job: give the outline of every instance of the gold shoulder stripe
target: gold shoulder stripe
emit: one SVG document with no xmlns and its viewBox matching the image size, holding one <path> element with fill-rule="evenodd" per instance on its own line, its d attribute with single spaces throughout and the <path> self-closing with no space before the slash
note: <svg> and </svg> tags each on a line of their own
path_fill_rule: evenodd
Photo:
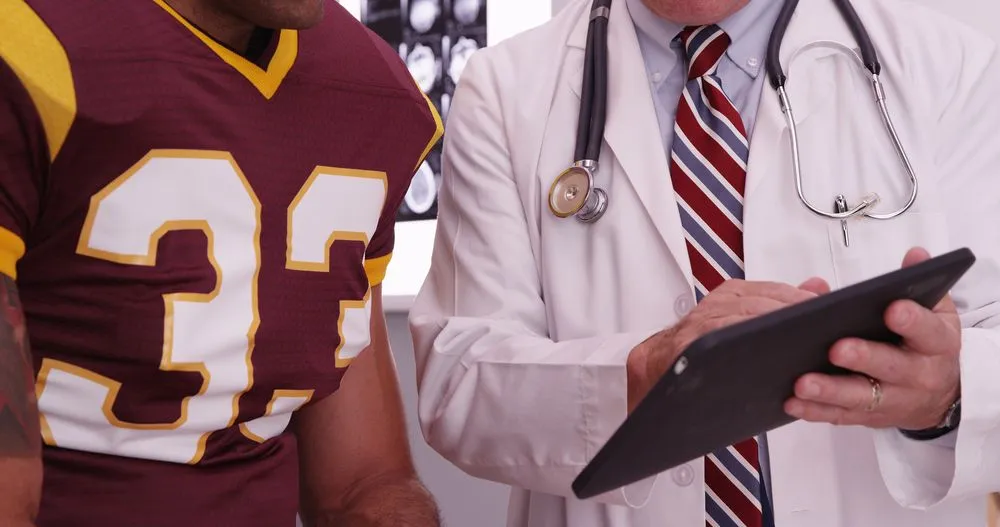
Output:
<svg viewBox="0 0 1000 527">
<path fill-rule="evenodd" d="M 0 227 L 0 273 L 4 274 L 16 280 L 16 267 L 18 262 L 25 252 L 25 245 L 21 238 L 5 228 Z"/>
<path fill-rule="evenodd" d="M 50 160 L 56 158 L 68 134 L 77 112 L 77 104 L 73 78 L 67 53 L 56 37 L 36 13 L 22 0 L 0 0 L 0 58 L 12 68 L 32 100 L 44 126 L 49 152 Z"/>
<path fill-rule="evenodd" d="M 435 146 L 442 136 L 444 132 L 444 128 L 442 120 L 432 101 L 428 98 L 426 94 L 422 94 L 433 117 L 436 128 L 434 133 L 414 167 L 413 171 L 416 172 L 424 161 L 434 146 Z"/>
<path fill-rule="evenodd" d="M 381 257 L 371 259 L 364 262 L 365 269 L 369 282 L 369 287 L 373 288 L 381 284 L 384 280 L 392 255 L 392 253 Z"/>
</svg>

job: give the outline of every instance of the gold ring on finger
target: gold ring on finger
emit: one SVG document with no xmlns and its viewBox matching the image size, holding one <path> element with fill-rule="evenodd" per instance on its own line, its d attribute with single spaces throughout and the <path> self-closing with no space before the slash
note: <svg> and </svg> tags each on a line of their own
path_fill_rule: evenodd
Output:
<svg viewBox="0 0 1000 527">
<path fill-rule="evenodd" d="M 868 379 L 872 389 L 872 399 L 866 410 L 867 412 L 871 412 L 877 409 L 881 405 L 883 397 L 883 391 L 880 382 L 874 378 L 868 377 Z"/>
</svg>

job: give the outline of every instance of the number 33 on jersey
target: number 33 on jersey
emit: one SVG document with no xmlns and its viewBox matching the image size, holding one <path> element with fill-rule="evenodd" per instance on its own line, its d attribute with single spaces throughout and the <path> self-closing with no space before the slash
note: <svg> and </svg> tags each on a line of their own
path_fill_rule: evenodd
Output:
<svg viewBox="0 0 1000 527">
<path fill-rule="evenodd" d="M 180 418 L 168 423 L 130 423 L 117 417 L 113 409 L 123 382 L 57 359 L 43 359 L 38 384 L 39 407 L 43 417 L 43 436 L 48 444 L 132 457 L 154 457 L 173 462 L 196 462 L 201 458 L 208 434 L 234 425 L 239 415 L 239 398 L 254 385 L 253 351 L 260 320 L 260 296 L 262 204 L 232 156 L 222 152 L 154 151 L 92 198 L 77 248 L 79 254 L 124 265 L 156 266 L 160 242 L 167 233 L 186 230 L 203 232 L 207 244 L 205 255 L 215 279 L 208 292 L 179 292 L 163 294 L 164 313 L 161 370 L 196 372 L 202 379 L 197 393 L 180 400 Z M 330 255 L 338 241 L 356 241 L 367 246 L 379 222 L 386 199 L 387 181 L 384 173 L 317 167 L 287 208 L 286 270 L 331 273 Z M 339 309 L 327 311 L 330 327 L 337 327 L 337 340 L 330 340 L 328 359 L 343 368 L 369 343 L 369 289 L 339 301 Z M 239 424 L 242 434 L 261 443 L 284 431 L 292 413 L 311 398 L 313 390 L 274 390 L 264 415 Z M 373 274 L 383 272 L 378 258 L 367 266 Z"/>
<path fill-rule="evenodd" d="M 324 82 L 316 54 L 296 56 L 295 32 L 282 32 L 267 68 L 257 68 L 212 47 L 223 61 L 192 59 L 186 74 L 179 77 L 169 61 L 136 61 L 108 73 L 114 62 L 68 55 L 45 27 L 30 27 L 36 47 L 31 57 L 0 47 L 0 195 L 0 269 L 17 278 L 38 370 L 37 392 L 45 443 L 62 450 L 189 464 L 250 458 L 268 451 L 268 440 L 283 434 L 295 409 L 334 393 L 349 362 L 369 344 L 370 293 L 382 278 L 392 250 L 394 217 L 414 171 L 442 134 L 440 118 L 394 59 L 371 57 L 371 47 L 361 51 L 372 70 L 338 71 L 336 81 Z M 228 83 L 223 98 L 205 87 L 215 81 Z M 286 80 L 292 63 L 303 74 Z M 70 63 L 88 65 L 71 72 Z"/>
</svg>

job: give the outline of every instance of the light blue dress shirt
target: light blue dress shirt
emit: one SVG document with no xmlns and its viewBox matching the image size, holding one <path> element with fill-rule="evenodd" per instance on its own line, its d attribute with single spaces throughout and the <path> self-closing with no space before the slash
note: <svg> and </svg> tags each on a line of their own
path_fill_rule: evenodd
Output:
<svg viewBox="0 0 1000 527">
<path fill-rule="evenodd" d="M 764 70 L 768 40 L 782 6 L 780 0 L 750 0 L 746 6 L 717 25 L 728 34 L 732 42 L 717 71 L 723 90 L 732 101 L 742 117 L 748 134 L 752 135 L 759 103 L 764 91 L 767 76 Z M 672 148 L 676 109 L 686 78 L 686 67 L 682 46 L 674 38 L 683 30 L 683 26 L 663 19 L 651 12 L 641 0 L 625 0 L 636 30 L 650 85 L 665 151 L 669 153 Z M 759 440 L 762 477 L 768 496 L 772 496 L 767 442 L 765 436 Z"/>
</svg>

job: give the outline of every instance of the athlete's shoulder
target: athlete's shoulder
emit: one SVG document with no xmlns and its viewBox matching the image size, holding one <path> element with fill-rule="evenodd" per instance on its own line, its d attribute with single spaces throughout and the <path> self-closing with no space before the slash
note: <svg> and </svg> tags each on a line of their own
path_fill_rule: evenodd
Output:
<svg viewBox="0 0 1000 527">
<path fill-rule="evenodd" d="M 317 27 L 300 32 L 299 62 L 296 66 L 297 73 L 322 82 L 365 92 L 370 95 L 393 97 L 403 96 L 421 105 L 425 104 L 423 96 L 398 53 L 338 3 L 328 0 L 326 14 L 323 20 Z"/>
<path fill-rule="evenodd" d="M 42 26 L 50 33 L 69 54 L 79 54 L 89 52 L 106 58 L 107 54 L 119 50 L 139 51 L 150 48 L 162 48 L 164 44 L 159 38 L 166 34 L 177 33 L 170 18 L 158 4 L 159 0 L 75 0 L 68 2 L 61 0 L 0 0 L 0 27 L 15 29 L 19 26 L 32 27 Z M 0 32 L 0 41 L 6 41 L 7 45 L 28 45 L 32 42 L 18 40 L 32 35 L 31 31 Z"/>
<path fill-rule="evenodd" d="M 46 138 L 50 158 L 56 155 L 63 143 L 75 117 L 76 107 L 76 95 L 68 53 L 59 35 L 53 26 L 74 27 L 71 22 L 83 2 L 73 2 L 65 6 L 49 0 L 0 0 L 0 74 L 0 101 L 18 110 L 21 120 L 29 126 L 25 133 L 32 136 L 37 131 Z M 88 18 L 77 19 L 78 27 L 88 27 Z M 43 130 L 35 130 L 39 125 Z"/>
<path fill-rule="evenodd" d="M 336 2 L 327 0 L 326 16 L 318 26 L 299 33 L 299 51 L 292 74 L 295 82 L 311 83 L 321 87 L 325 97 L 335 97 L 340 105 L 364 112 L 372 118 L 384 122 L 391 122 L 402 132 L 402 142 L 419 144 L 421 148 L 429 141 L 433 146 L 443 133 L 443 125 L 437 110 L 420 89 L 397 51 Z"/>
</svg>

